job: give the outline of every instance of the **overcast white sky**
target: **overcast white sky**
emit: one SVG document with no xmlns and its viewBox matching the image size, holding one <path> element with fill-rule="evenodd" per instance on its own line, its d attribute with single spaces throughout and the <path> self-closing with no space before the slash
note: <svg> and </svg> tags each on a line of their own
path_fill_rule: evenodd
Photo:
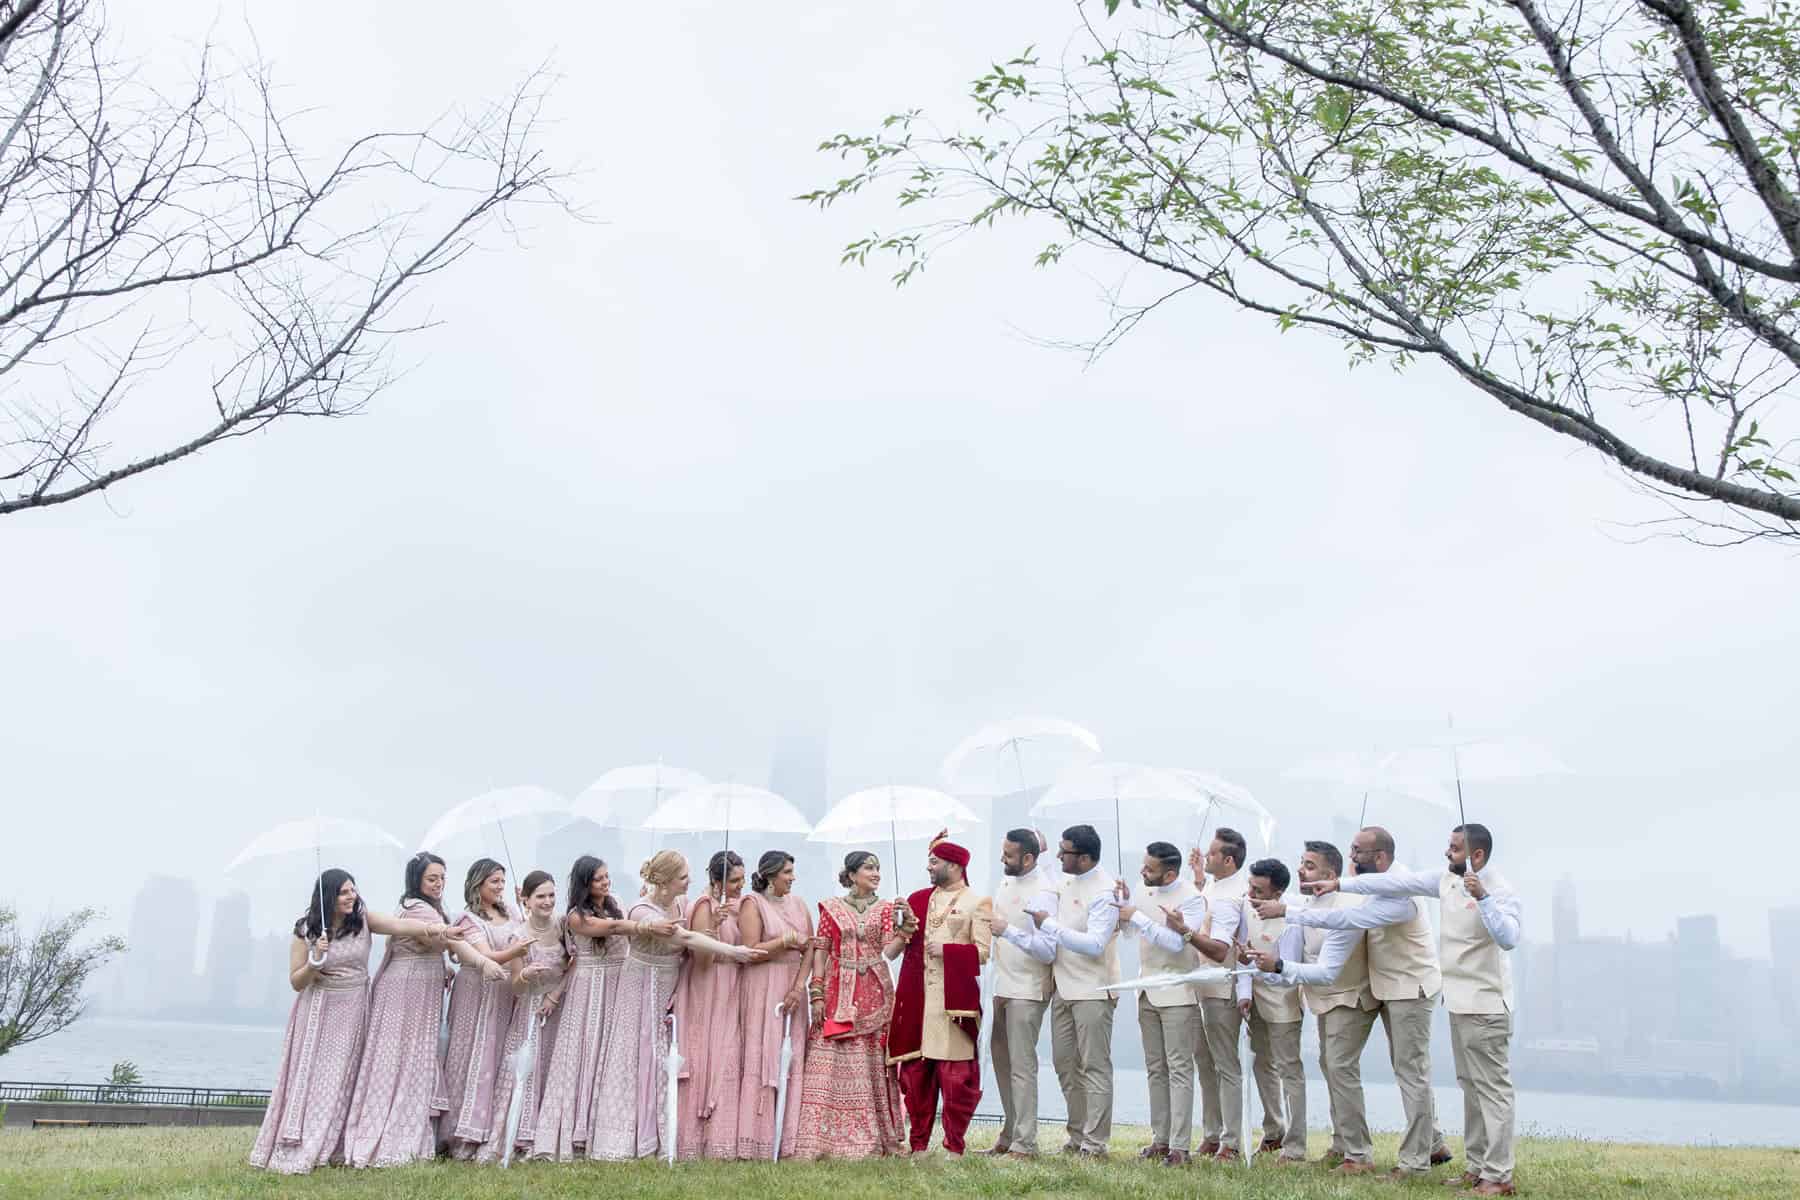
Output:
<svg viewBox="0 0 1800 1200">
<path fill-rule="evenodd" d="M 1544 742 L 1576 769 L 1573 778 L 1494 792 L 1502 859 L 1547 926 L 1549 881 L 1578 875 L 1586 930 L 1660 936 L 1679 913 L 1717 911 L 1735 948 L 1767 954 L 1767 908 L 1793 899 L 1777 848 L 1800 838 L 1792 755 L 1800 620 L 1792 550 L 1631 543 L 1619 524 L 1660 514 L 1589 457 L 1432 371 L 1347 370 L 1338 347 L 1199 301 L 1166 311 L 1094 368 L 1028 338 L 1089 336 L 1105 319 L 1092 278 L 1031 268 L 1036 235 L 973 239 L 897 294 L 881 272 L 838 268 L 838 246 L 890 216 L 869 204 L 821 216 L 790 198 L 837 173 L 813 144 L 912 103 L 948 108 L 963 80 L 1028 42 L 1062 43 L 1073 14 L 1059 5 L 903 0 L 877 8 L 659 3 L 539 8 L 390 1 L 322 9 L 257 1 L 225 14 L 207 3 L 112 13 L 130 50 L 180 54 L 212 24 L 231 43 L 249 19 L 321 152 L 362 128 L 404 125 L 504 90 L 546 57 L 562 72 L 548 148 L 587 171 L 574 189 L 604 225 L 543 218 L 517 253 L 498 240 L 430 293 L 441 328 L 408 344 L 413 371 L 363 418 L 278 429 L 80 504 L 0 522 L 0 744 L 10 892 L 64 906 L 132 892 L 149 872 L 190 875 L 216 891 L 219 866 L 258 829 L 321 804 L 415 836 L 439 810 L 492 784 L 532 781 L 572 793 L 610 766 L 659 756 L 719 775 L 761 773 L 783 734 L 828 725 L 832 790 L 930 776 L 947 748 L 985 719 L 1052 712 L 1090 725 L 1115 757 L 1213 769 L 1249 781 L 1299 837 L 1326 799 L 1279 780 L 1279 769 L 1323 750 L 1420 740 L 1444 722 Z"/>
</svg>

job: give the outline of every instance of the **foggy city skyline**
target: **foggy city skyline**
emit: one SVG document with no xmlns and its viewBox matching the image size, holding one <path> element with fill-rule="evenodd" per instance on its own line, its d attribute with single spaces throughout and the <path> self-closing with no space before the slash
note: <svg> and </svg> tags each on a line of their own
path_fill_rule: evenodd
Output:
<svg viewBox="0 0 1800 1200">
<path fill-rule="evenodd" d="M 819 795 L 791 797 L 808 813 L 863 785 L 926 782 L 960 736 L 1015 713 L 1056 713 L 1096 731 L 1109 758 L 1211 770 L 1248 786 L 1278 817 L 1277 857 L 1354 819 L 1354 797 L 1280 775 L 1323 752 L 1411 746 L 1456 728 L 1548 746 L 1569 774 L 1468 788 L 1470 818 L 1495 829 L 1495 864 L 1523 893 L 1527 943 L 1549 947 L 1557 884 L 1575 882 L 1583 936 L 1662 944 L 1693 918 L 1713 917 L 1724 953 L 1783 966 L 1770 915 L 1796 904 L 1779 849 L 1800 838 L 1793 760 L 1800 622 L 1791 549 L 1774 544 L 1711 551 L 1651 533 L 1663 506 L 1582 454 L 1425 367 L 1349 369 L 1340 348 L 1203 300 L 1166 308 L 1095 364 L 1042 343 L 1100 330 L 1109 275 L 1034 271 L 1035 234 L 1016 227 L 969 246 L 905 286 L 836 263 L 868 214 L 812 211 L 791 198 L 841 172 L 814 144 L 907 104 L 944 105 L 1001 50 L 1068 38 L 1064 6 L 897 4 L 882 13 L 806 11 L 782 39 L 757 38 L 762 14 L 683 2 L 568 15 L 549 28 L 507 9 L 463 25 L 410 0 L 338 13 L 328 27 L 279 4 L 110 13 L 136 54 L 176 62 L 208 34 L 243 49 L 246 19 L 322 146 L 380 119 L 398 127 L 504 90 L 545 60 L 555 65 L 549 150 L 576 164 L 591 225 L 548 211 L 468 258 L 423 308 L 439 325 L 401 347 L 405 375 L 361 417 L 274 429 L 64 508 L 9 517 L 0 531 L 0 619 L 7 631 L 0 730 L 11 866 L 3 893 L 30 918 L 94 903 L 127 932 L 134 898 L 154 876 L 195 881 L 198 957 L 233 853 L 263 828 L 314 812 L 367 817 L 410 842 L 447 808 L 493 786 L 536 782 L 570 797 L 611 766 L 657 759 L 761 784 L 788 738 L 822 742 Z M 1402 863 L 1435 866 L 1453 817 L 1423 804 L 1399 812 Z M 377 906 L 398 894 L 398 875 L 362 882 Z M 207 402 L 173 380 L 164 411 Z M 299 897 L 312 869 L 267 884 Z"/>
</svg>

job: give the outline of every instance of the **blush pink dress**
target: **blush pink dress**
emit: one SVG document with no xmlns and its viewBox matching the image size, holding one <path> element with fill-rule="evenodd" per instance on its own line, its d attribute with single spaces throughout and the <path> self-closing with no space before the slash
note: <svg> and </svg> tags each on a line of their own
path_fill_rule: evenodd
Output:
<svg viewBox="0 0 1800 1200">
<path fill-rule="evenodd" d="M 738 963 L 690 954 L 678 984 L 673 1008 L 678 1018 L 684 1065 L 678 1077 L 677 1156 L 683 1160 L 706 1159 L 728 1160 L 737 1158 L 738 1114 L 742 1053 L 738 1014 L 741 967 Z M 723 903 L 705 895 L 694 903 L 695 915 L 703 908 L 715 910 L 713 938 L 729 945 L 742 944 L 737 920 L 740 899 Z"/>
<path fill-rule="evenodd" d="M 329 1163 L 342 1161 L 346 1119 L 363 1046 L 368 1007 L 368 962 L 373 938 L 366 929 L 330 943 L 318 977 L 296 996 L 284 1033 L 282 1056 L 265 1115 L 249 1159 L 251 1165 L 285 1174 L 302 1174 Z"/>
<path fill-rule="evenodd" d="M 593 1128 L 587 1151 L 589 1158 L 618 1161 L 655 1156 L 660 1152 L 669 1083 L 666 1062 L 670 1045 L 669 1014 L 685 952 L 673 942 L 647 935 L 621 939 L 628 946 L 616 977 L 616 987 L 598 1068 L 593 1106 Z M 673 914 L 642 897 L 626 912 L 627 919 L 646 922 L 681 921 L 684 915 L 680 903 Z"/>
<path fill-rule="evenodd" d="M 448 1108 L 438 1049 L 446 974 L 444 950 L 425 940 L 390 936 L 384 961 L 373 981 L 364 1049 L 353 1091 L 345 1138 L 347 1160 L 352 1167 L 385 1167 L 436 1158 L 436 1118 Z M 443 919 L 432 905 L 417 899 L 402 904 L 397 916 L 435 924 Z"/>
<path fill-rule="evenodd" d="M 790 1024 L 774 1011 L 786 996 L 805 957 L 811 955 L 812 922 L 808 904 L 793 891 L 778 899 L 765 892 L 745 895 L 743 905 L 758 907 L 762 920 L 762 942 L 774 940 L 789 930 L 801 935 L 801 948 L 778 951 L 763 963 L 745 964 L 741 973 L 739 1020 L 742 1033 L 743 1063 L 739 1094 L 738 1158 L 767 1162 L 773 1155 L 781 1053 L 786 1029 L 790 1030 L 792 1054 L 787 1080 L 782 1142 L 784 1157 L 793 1152 L 801 1106 L 801 1082 L 804 1072 L 808 1017 L 803 976 L 799 1004 Z"/>
<path fill-rule="evenodd" d="M 470 1159 L 490 1134 L 494 1115 L 494 1088 L 515 1001 L 509 978 L 487 981 L 479 969 L 463 966 L 452 985 L 448 1016 L 448 1036 L 442 1067 L 450 1106 L 438 1123 L 440 1140 L 452 1158 Z M 511 919 L 491 920 L 465 911 L 457 923 L 469 945 L 490 956 L 504 952 L 518 940 L 519 927 Z"/>
<path fill-rule="evenodd" d="M 609 1022 L 619 966 L 626 956 L 625 938 L 617 935 L 598 940 L 565 929 L 565 939 L 574 949 L 573 964 L 557 1011 L 559 1034 L 546 1069 L 529 1157 L 568 1162 L 585 1153 L 590 1137 L 597 1073 L 604 1032 Z"/>
<path fill-rule="evenodd" d="M 562 982 L 567 960 L 561 939 L 549 946 L 534 938 L 519 968 L 534 966 L 551 967 L 551 974 L 534 982 L 527 993 L 515 1001 L 494 1087 L 494 1118 L 488 1138 L 475 1150 L 475 1162 L 496 1163 L 505 1157 L 506 1124 L 516 1094 L 520 1103 L 520 1119 L 513 1138 L 514 1159 L 529 1151 L 534 1142 L 538 1105 L 560 1030 L 560 1002 L 547 1019 L 541 1019 L 546 996 Z M 521 925 L 521 937 L 533 937 L 528 926 Z"/>
</svg>

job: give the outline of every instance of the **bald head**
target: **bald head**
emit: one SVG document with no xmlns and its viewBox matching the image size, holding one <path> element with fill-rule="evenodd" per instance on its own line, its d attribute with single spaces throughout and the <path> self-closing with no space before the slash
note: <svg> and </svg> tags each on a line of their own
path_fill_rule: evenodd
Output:
<svg viewBox="0 0 1800 1200">
<path fill-rule="evenodd" d="M 1351 845 L 1351 858 L 1354 874 L 1384 873 L 1393 864 L 1396 846 L 1391 833 L 1381 826 L 1366 826 L 1355 835 Z"/>
</svg>

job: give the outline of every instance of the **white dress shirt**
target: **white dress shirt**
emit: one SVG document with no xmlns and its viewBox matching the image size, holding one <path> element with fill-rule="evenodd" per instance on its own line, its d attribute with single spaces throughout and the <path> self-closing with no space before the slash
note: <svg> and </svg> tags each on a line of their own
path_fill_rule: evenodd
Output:
<svg viewBox="0 0 1800 1200">
<path fill-rule="evenodd" d="M 1159 949 L 1172 953 L 1180 952 L 1186 944 L 1186 936 L 1170 929 L 1160 914 L 1161 905 L 1155 898 L 1172 893 L 1182 881 L 1178 879 L 1170 884 L 1142 889 L 1147 903 L 1156 903 L 1160 915 L 1153 921 L 1141 908 L 1134 912 L 1130 922 L 1131 928 Z M 1205 898 L 1197 893 L 1176 908 L 1190 931 L 1198 930 L 1204 921 L 1207 905 Z M 1090 926 L 1093 914 L 1090 910 Z"/>
<path fill-rule="evenodd" d="M 1391 867 L 1388 872 L 1348 877 L 1339 881 L 1339 890 L 1351 894 L 1362 894 L 1380 898 L 1440 897 L 1444 871 L 1430 873 L 1413 871 L 1402 867 Z M 1477 904 L 1483 925 L 1496 944 L 1503 950 L 1513 950 L 1520 941 L 1522 929 L 1522 902 L 1515 891 L 1489 891 Z"/>
<path fill-rule="evenodd" d="M 1072 930 L 1062 925 L 1054 915 L 1047 917 L 1040 928 L 1041 932 L 1051 936 L 1058 947 L 1092 958 L 1102 957 L 1117 928 L 1119 911 L 1118 902 L 1109 890 L 1090 902 L 1087 913 L 1087 929 L 1083 931 Z M 1089 871 L 1073 877 L 1082 880 L 1088 880 L 1103 869 L 1097 865 Z M 1054 914 L 1056 906 L 1053 902 L 1049 909 Z"/>
</svg>

